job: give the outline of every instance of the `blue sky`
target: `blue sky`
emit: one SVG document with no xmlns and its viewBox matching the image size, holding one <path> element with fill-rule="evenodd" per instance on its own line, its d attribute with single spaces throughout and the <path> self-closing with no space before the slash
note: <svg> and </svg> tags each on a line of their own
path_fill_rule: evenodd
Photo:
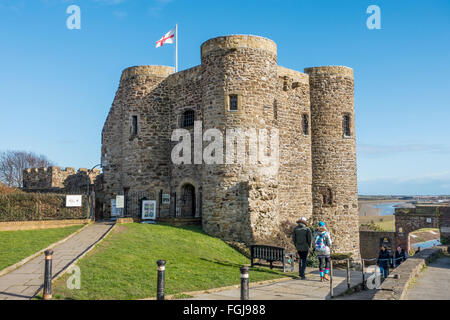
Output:
<svg viewBox="0 0 450 320">
<path fill-rule="evenodd" d="M 111 0 L 0 0 L 0 106 L 2 119 L 0 129 L 0 150 L 12 149 L 28 150 L 44 154 L 61 166 L 92 167 L 100 162 L 101 130 L 118 86 L 121 71 L 130 65 L 174 65 L 173 46 L 154 49 L 155 41 L 179 23 L 179 66 L 181 70 L 200 64 L 200 44 L 212 37 L 230 34 L 250 34 L 266 36 L 278 44 L 278 61 L 280 65 L 301 71 L 306 67 L 324 65 L 347 65 L 355 69 L 355 96 L 358 161 L 358 187 L 360 194 L 450 194 L 450 1 L 324 1 L 283 1 Z M 81 8 L 81 30 L 66 29 L 67 7 L 73 3 Z M 366 26 L 368 5 L 378 5 L 381 10 L 381 30 L 369 30 Z"/>
</svg>

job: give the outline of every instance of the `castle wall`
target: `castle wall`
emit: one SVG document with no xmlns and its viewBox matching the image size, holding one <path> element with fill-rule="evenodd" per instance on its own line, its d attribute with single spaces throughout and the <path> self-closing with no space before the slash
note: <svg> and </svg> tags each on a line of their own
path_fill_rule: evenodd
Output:
<svg viewBox="0 0 450 320">
<path fill-rule="evenodd" d="M 280 130 L 280 151 L 279 186 L 278 190 L 279 202 L 280 238 L 284 246 L 291 244 L 290 233 L 299 218 L 303 216 L 310 220 L 312 216 L 311 170 L 311 156 L 310 103 L 309 76 L 305 74 L 284 68 L 278 66 L 277 91 L 274 105 L 275 113 L 274 120 Z M 302 115 L 307 115 L 309 131 L 304 135 L 302 124 Z"/>
<path fill-rule="evenodd" d="M 95 180 L 100 173 L 100 170 L 96 169 L 89 172 L 86 168 L 80 168 L 78 171 L 73 168 L 67 167 L 69 168 L 62 169 L 56 166 L 51 167 L 33 168 L 25 169 L 23 173 L 23 190 L 47 191 L 68 190 L 66 191 L 75 190 L 84 190 L 88 184 L 90 185 L 94 184 Z"/>
<path fill-rule="evenodd" d="M 159 192 L 172 194 L 171 205 L 160 205 L 160 217 L 174 217 L 185 200 L 183 186 L 190 183 L 195 189 L 196 208 L 195 216 L 202 216 L 203 229 L 209 234 L 228 240 L 289 246 L 292 229 L 299 217 L 304 216 L 314 221 L 325 220 L 335 241 L 334 252 L 352 252 L 354 258 L 359 256 L 359 231 L 357 205 L 353 94 L 353 71 L 345 67 L 322 67 L 306 69 L 306 74 L 277 66 L 277 47 L 273 41 L 261 37 L 236 35 L 211 39 L 201 45 L 201 65 L 175 74 L 171 67 L 155 66 L 132 67 L 124 70 L 118 90 L 102 133 L 102 161 L 104 176 L 105 200 L 109 211 L 109 199 L 125 192 L 146 192 L 147 198 L 159 201 Z M 181 127 L 182 113 L 187 110 L 195 110 L 195 120 L 202 121 L 203 133 L 210 129 L 217 129 L 224 135 L 223 161 L 227 160 L 227 153 L 238 153 L 226 148 L 227 130 L 241 129 L 234 147 L 245 145 L 247 158 L 245 163 L 223 164 L 194 164 L 194 151 L 191 164 L 174 165 L 171 159 L 172 148 L 179 142 L 171 142 L 172 131 Z M 256 129 L 256 133 L 266 130 L 269 135 L 279 130 L 279 161 L 249 163 L 250 150 L 258 143 L 247 141 L 245 133 Z M 344 137 L 342 123 L 344 114 L 351 117 L 351 137 Z M 237 97 L 238 111 L 230 110 L 230 95 Z M 138 134 L 132 135 L 133 115 L 138 117 Z M 185 128 L 190 132 L 193 152 L 194 127 Z M 307 120 L 307 133 L 303 132 L 303 115 Z M 273 146 L 268 146 L 265 153 L 275 153 Z M 203 142 L 204 149 L 210 142 Z"/>
<path fill-rule="evenodd" d="M 177 165 L 173 164 L 170 158 L 171 152 L 173 148 L 178 142 L 170 142 L 172 132 L 181 127 L 182 117 L 183 113 L 188 110 L 195 110 L 195 121 L 203 121 L 202 90 L 202 72 L 201 65 L 193 68 L 179 72 L 168 77 L 166 81 L 170 92 L 170 123 L 167 131 L 165 135 L 168 142 L 165 152 L 169 155 L 170 171 L 170 190 L 166 191 L 171 193 L 173 198 L 172 201 L 176 201 L 177 215 L 182 215 L 181 209 L 184 201 L 182 188 L 186 183 L 195 186 L 196 198 L 195 216 L 200 216 L 202 211 L 201 208 L 202 172 L 203 166 L 200 164 L 194 164 L 194 153 L 191 154 L 191 165 Z M 189 131 L 191 136 L 191 143 L 192 149 L 194 144 L 194 126 L 186 128 L 182 128 Z M 174 214 L 172 206 L 172 212 L 168 211 L 162 213 L 166 215 Z"/>
<path fill-rule="evenodd" d="M 312 146 L 312 182 L 313 212 L 314 220 L 320 220 L 325 221 L 334 241 L 333 251 L 341 253 L 351 253 L 356 260 L 359 256 L 359 221 L 358 217 L 356 151 L 354 116 L 354 92 L 353 70 L 346 67 L 317 67 L 305 69 L 310 79 Z M 350 136 L 344 136 L 343 121 L 345 115 L 350 115 Z"/>
<path fill-rule="evenodd" d="M 123 71 L 119 88 L 103 131 L 102 163 L 104 168 L 105 194 L 109 194 L 111 198 L 119 194 L 130 191 L 143 191 L 150 192 L 149 197 L 156 198 L 156 190 L 169 189 L 169 159 L 165 151 L 166 146 L 167 118 L 168 112 L 167 108 L 168 96 L 167 89 L 161 83 L 173 72 L 173 68 L 161 66 L 142 66 L 129 68 Z M 131 131 L 133 116 L 137 116 L 137 134 Z M 107 210 L 110 210 L 110 204 L 107 200 Z"/>
<path fill-rule="evenodd" d="M 202 44 L 204 129 L 215 128 L 224 133 L 228 129 L 257 130 L 274 128 L 273 119 L 273 108 L 277 71 L 276 44 L 265 38 L 246 36 L 217 37 Z M 277 172 L 272 172 L 263 164 L 251 164 L 247 163 L 240 164 L 214 165 L 205 165 L 203 177 L 204 202 L 203 213 L 203 225 L 205 232 L 223 239 L 250 242 L 261 242 L 272 238 L 277 231 L 278 219 L 277 210 L 278 198 L 278 189 Z M 236 95 L 238 99 L 238 111 L 231 111 L 227 108 L 229 95 Z"/>
</svg>

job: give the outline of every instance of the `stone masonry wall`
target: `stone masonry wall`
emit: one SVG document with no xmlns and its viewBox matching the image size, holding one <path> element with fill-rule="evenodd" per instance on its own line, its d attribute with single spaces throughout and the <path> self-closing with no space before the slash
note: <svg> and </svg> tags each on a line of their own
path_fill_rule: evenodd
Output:
<svg viewBox="0 0 450 320">
<path fill-rule="evenodd" d="M 416 208 L 397 208 L 395 211 L 395 228 L 397 237 L 397 241 L 398 245 L 405 249 L 410 250 L 410 238 L 409 234 L 414 231 L 419 229 L 426 228 L 439 228 L 440 222 L 439 216 L 439 212 L 440 208 L 436 206 L 423 206 L 417 205 Z"/>
<path fill-rule="evenodd" d="M 325 219 L 335 240 L 334 252 L 352 252 L 355 257 L 359 256 L 359 241 L 357 207 L 353 96 L 353 75 L 351 69 L 343 67 L 307 69 L 309 75 L 277 66 L 277 48 L 275 42 L 262 37 L 237 35 L 210 39 L 201 46 L 201 65 L 175 74 L 173 68 L 161 66 L 142 66 L 125 69 L 116 95 L 102 132 L 102 159 L 105 199 L 108 212 L 110 200 L 119 194 L 142 191 L 158 202 L 161 217 L 175 217 L 183 201 L 183 186 L 190 183 L 195 189 L 196 217 L 202 216 L 203 229 L 209 234 L 228 240 L 289 246 L 291 233 L 296 220 L 302 216 L 314 220 Z M 279 160 L 271 163 L 197 164 L 173 165 L 170 152 L 177 143 L 170 140 L 173 130 L 181 127 L 181 116 L 187 110 L 194 110 L 196 121 L 202 121 L 202 132 L 214 128 L 223 133 L 224 145 L 230 129 L 242 129 L 244 133 L 238 134 L 236 145 L 245 144 L 247 157 L 254 142 L 246 142 L 245 130 L 267 130 L 268 135 L 279 130 Z M 352 115 L 352 137 L 344 139 L 342 135 L 342 116 L 345 112 Z M 330 209 L 321 206 L 323 187 L 331 187 L 336 205 Z M 238 96 L 238 111 L 228 110 L 230 94 Z M 171 195 L 171 205 L 161 205 L 158 196 L 160 192 Z M 138 118 L 138 132 L 134 136 L 131 131 L 133 116 Z M 308 134 L 303 134 L 302 115 L 308 118 Z M 186 128 L 194 139 L 194 127 Z M 275 152 L 270 145 L 265 153 Z M 224 146 L 224 160 L 228 151 Z M 203 142 L 204 149 L 209 142 Z"/>
<path fill-rule="evenodd" d="M 360 238 L 361 258 L 368 259 L 377 258 L 380 250 L 381 249 L 380 244 L 380 239 L 387 237 L 389 239 L 390 239 L 393 250 L 396 248 L 396 243 L 395 232 L 381 231 L 360 231 Z"/>
<path fill-rule="evenodd" d="M 322 220 L 326 223 L 334 242 L 332 251 L 338 251 L 342 253 L 350 253 L 355 260 L 359 258 L 359 224 L 357 195 L 356 144 L 354 118 L 354 91 L 353 70 L 347 67 L 317 67 L 305 69 L 305 73 L 309 74 L 311 95 L 312 145 L 312 171 L 313 215 L 315 220 Z M 343 121 L 345 115 L 350 116 L 350 136 L 344 136 Z"/>
<path fill-rule="evenodd" d="M 280 131 L 280 162 L 278 182 L 279 208 L 280 237 L 277 244 L 285 247 L 292 246 L 292 242 L 290 238 L 290 232 L 295 226 L 298 219 L 303 216 L 308 219 L 312 219 L 312 195 L 311 134 L 310 100 L 309 79 L 308 75 L 278 66 L 276 99 L 273 107 L 277 112 L 273 119 Z M 303 133 L 302 116 L 307 115 L 308 122 L 307 127 L 307 134 Z"/>
<path fill-rule="evenodd" d="M 241 129 L 245 131 L 252 129 L 259 133 L 261 129 L 271 130 L 273 127 L 273 107 L 277 72 L 276 45 L 270 40 L 258 37 L 242 36 L 222 37 L 209 40 L 202 45 L 203 90 L 204 116 L 204 129 L 215 128 L 224 133 L 228 129 Z M 204 204 L 203 213 L 203 225 L 206 232 L 228 240 L 251 242 L 269 241 L 277 233 L 278 219 L 277 209 L 278 201 L 278 189 L 277 172 L 273 172 L 264 164 L 250 164 L 247 159 L 244 164 L 205 165 L 203 177 Z M 237 95 L 239 103 L 238 111 L 231 111 L 226 108 L 229 95 Z"/>
<path fill-rule="evenodd" d="M 31 168 L 25 169 L 23 173 L 23 189 L 31 191 L 41 191 L 64 190 L 62 189 L 71 190 L 75 190 L 85 188 L 87 184 L 92 185 L 100 174 L 100 170 L 96 169 L 89 171 L 85 168 L 80 168 L 78 171 L 73 168 L 68 167 L 64 169 L 54 166 L 53 167 Z"/>
</svg>

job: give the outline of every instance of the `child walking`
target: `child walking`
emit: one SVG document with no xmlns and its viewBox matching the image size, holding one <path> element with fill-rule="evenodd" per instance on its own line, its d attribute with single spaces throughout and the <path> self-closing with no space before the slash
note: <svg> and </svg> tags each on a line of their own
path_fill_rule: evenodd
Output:
<svg viewBox="0 0 450 320">
<path fill-rule="evenodd" d="M 319 260 L 319 267 L 321 282 L 325 280 L 329 281 L 330 255 L 330 248 L 332 244 L 331 238 L 327 230 L 326 226 L 324 222 L 320 221 L 318 224 L 318 228 L 314 238 L 315 240 L 315 249 L 317 256 Z"/>
</svg>

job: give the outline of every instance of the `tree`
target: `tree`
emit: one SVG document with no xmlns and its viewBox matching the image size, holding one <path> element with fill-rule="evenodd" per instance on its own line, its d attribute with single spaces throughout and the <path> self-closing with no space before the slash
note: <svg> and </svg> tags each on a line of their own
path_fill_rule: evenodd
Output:
<svg viewBox="0 0 450 320">
<path fill-rule="evenodd" d="M 28 168 L 43 167 L 53 166 L 55 164 L 44 155 L 39 155 L 32 152 L 22 151 L 5 151 L 0 153 L 0 181 L 10 187 L 22 187 L 23 181 L 23 170 Z"/>
</svg>

